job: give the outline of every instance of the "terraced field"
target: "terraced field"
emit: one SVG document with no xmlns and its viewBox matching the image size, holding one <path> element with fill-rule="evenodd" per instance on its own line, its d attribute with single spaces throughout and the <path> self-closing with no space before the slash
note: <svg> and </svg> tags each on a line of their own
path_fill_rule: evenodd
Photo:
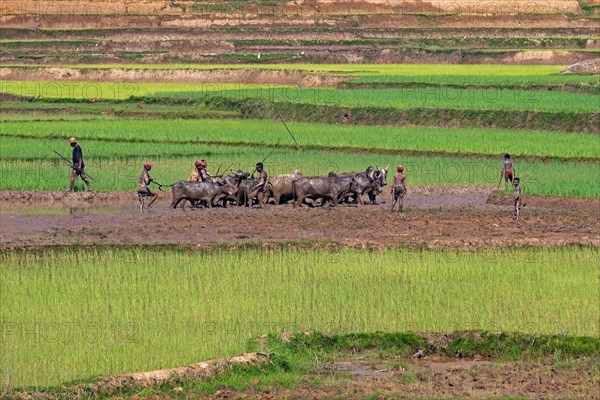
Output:
<svg viewBox="0 0 600 400">
<path fill-rule="evenodd" d="M 210 156 L 217 165 L 248 169 L 273 149 L 277 150 L 270 160 L 272 174 L 286 173 L 300 166 L 308 174 L 358 170 L 370 164 L 395 165 L 399 158 L 413 169 L 412 183 L 419 185 L 454 185 L 493 186 L 497 184 L 493 159 L 506 152 L 512 153 L 532 195 L 597 197 L 600 190 L 593 177 L 598 173 L 599 147 L 596 76 L 558 75 L 559 67 L 535 66 L 463 66 L 459 67 L 392 65 L 363 66 L 335 65 L 272 65 L 264 70 L 297 70 L 342 77 L 348 82 L 367 85 L 384 82 L 411 82 L 411 88 L 384 88 L 338 89 L 334 87 L 304 88 L 258 84 L 210 83 L 145 83 L 4 81 L 4 91 L 16 95 L 31 94 L 36 101 L 23 103 L 4 103 L 3 151 L 6 188 L 25 190 L 50 189 L 61 179 L 62 172 L 52 167 L 52 153 L 43 149 L 60 148 L 65 132 L 87 141 L 87 157 L 102 163 L 101 177 L 120 171 L 129 179 L 108 180 L 103 190 L 125 190 L 134 184 L 137 165 L 146 158 L 162 159 L 161 181 L 171 182 L 182 178 L 191 163 L 185 157 Z M 492 88 L 504 85 L 571 85 L 579 88 L 579 92 Z M 430 127 L 364 127 L 354 124 L 403 125 L 412 112 L 415 125 L 434 125 Z M 538 115 L 546 131 L 523 130 L 518 120 L 525 117 L 531 128 Z M 42 165 L 46 181 L 36 183 L 31 171 Z M 206 66 L 194 64 L 193 69 L 228 70 L 226 65 Z M 278 118 L 283 114 L 296 137 L 290 137 Z M 516 125 L 510 129 L 486 128 L 481 126 L 502 126 L 503 120 Z M 133 70 L 162 67 L 161 66 L 123 66 Z M 451 119 L 439 124 L 445 113 L 453 113 Z M 253 152 L 249 146 L 260 146 L 261 151 Z M 487 89 L 470 89 L 471 83 Z M 233 65 L 232 71 L 248 67 Z M 421 171 L 436 171 L 431 176 Z M 100 70 L 114 66 L 98 66 Z M 342 124 L 345 113 L 348 123 Z M 444 173 L 449 168 L 457 172 Z"/>
</svg>

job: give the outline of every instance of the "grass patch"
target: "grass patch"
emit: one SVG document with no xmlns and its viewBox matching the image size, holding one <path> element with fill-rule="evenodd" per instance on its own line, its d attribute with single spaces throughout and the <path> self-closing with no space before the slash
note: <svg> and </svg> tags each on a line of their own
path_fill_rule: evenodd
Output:
<svg viewBox="0 0 600 400">
<path fill-rule="evenodd" d="M 566 357 L 600 357 L 600 340 L 592 337 L 578 337 L 559 334 L 553 335 L 528 334 L 512 332 L 495 333 L 483 331 L 457 331 L 443 335 L 433 334 L 371 332 L 373 333 L 331 334 L 315 332 L 307 333 L 297 333 L 288 341 L 276 335 L 269 335 L 269 344 L 275 343 L 279 351 L 283 348 L 295 353 L 315 352 L 319 354 L 331 354 L 358 353 L 373 351 L 383 357 L 408 357 L 420 350 L 429 355 L 453 357 L 460 351 L 465 357 L 481 356 L 501 360 L 522 360 L 533 359 L 553 355 L 559 362 Z"/>
<path fill-rule="evenodd" d="M 403 376 L 404 382 L 410 384 L 414 384 L 418 383 L 419 379 L 416 373 L 408 373 Z"/>
<path fill-rule="evenodd" d="M 465 329 L 524 332 L 525 336 L 474 334 L 453 335 L 443 351 L 499 356 L 551 354 L 558 348 L 565 354 L 598 356 L 598 339 L 562 338 L 566 336 L 597 336 L 598 272 L 593 260 L 598 259 L 598 249 L 586 248 L 460 251 L 422 251 L 390 250 L 375 252 L 348 250 L 201 252 L 166 250 L 73 249 L 38 252 L 5 252 L 1 254 L 0 301 L 7 306 L 0 310 L 5 345 L 12 349 L 3 359 L 3 369 L 11 374 L 14 386 L 52 385 L 89 376 L 167 368 L 249 350 L 247 339 L 266 333 L 320 331 L 328 334 L 296 335 L 289 343 L 279 339 L 268 346 L 284 362 L 286 351 L 302 355 L 300 364 L 309 370 L 321 354 L 351 348 L 379 350 L 388 354 L 407 354 L 428 342 L 414 333 L 370 334 L 365 332 L 437 331 L 450 332 Z M 294 369 L 292 359 L 286 362 Z"/>
<path fill-rule="evenodd" d="M 220 2 L 196 2 L 191 5 L 191 10 L 202 11 L 206 10 L 209 11 L 223 11 L 236 10 L 249 7 L 256 6 L 273 6 L 279 4 L 284 4 L 287 0 L 234 0 L 236 1 Z"/>
<path fill-rule="evenodd" d="M 10 48 L 27 48 L 31 47 L 38 48 L 42 48 L 46 49 L 50 47 L 54 48 L 58 46 L 63 47 L 73 47 L 90 46 L 94 46 L 102 42 L 98 40 L 0 40 L 0 47 L 4 46 Z"/>
<path fill-rule="evenodd" d="M 591 4 L 581 0 L 578 0 L 579 5 L 582 10 L 589 16 L 592 16 L 596 10 L 600 10 L 600 5 L 595 4 Z"/>
</svg>

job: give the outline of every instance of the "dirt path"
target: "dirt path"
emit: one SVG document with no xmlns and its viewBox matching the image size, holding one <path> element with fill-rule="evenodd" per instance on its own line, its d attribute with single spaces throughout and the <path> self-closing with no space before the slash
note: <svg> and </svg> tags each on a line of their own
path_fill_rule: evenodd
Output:
<svg viewBox="0 0 600 400">
<path fill-rule="evenodd" d="M 267 205 L 265 209 L 250 209 L 242 207 L 203 209 L 169 209 L 170 193 L 165 193 L 150 211 L 141 216 L 136 205 L 137 200 L 132 193 L 87 193 L 73 194 L 0 191 L 0 246 L 5 249 L 26 246 L 85 244 L 148 244 L 152 243 L 175 244 L 196 247 L 207 247 L 224 242 L 232 245 L 260 241 L 266 246 L 279 246 L 294 242 L 296 247 L 305 246 L 375 248 L 384 248 L 401 246 L 433 248 L 470 248 L 516 246 L 600 245 L 599 199 L 570 199 L 561 201 L 556 199 L 530 198 L 521 221 L 513 221 L 510 198 L 492 195 L 487 189 L 453 188 L 414 188 L 406 201 L 406 216 L 389 213 L 389 197 L 382 198 L 387 203 L 377 206 L 345 206 L 318 208 Z"/>
</svg>

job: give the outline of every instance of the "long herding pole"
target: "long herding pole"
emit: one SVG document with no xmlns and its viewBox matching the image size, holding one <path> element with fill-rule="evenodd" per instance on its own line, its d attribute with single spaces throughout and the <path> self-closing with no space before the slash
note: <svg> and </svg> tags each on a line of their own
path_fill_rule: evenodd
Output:
<svg viewBox="0 0 600 400">
<path fill-rule="evenodd" d="M 65 157 L 61 154 L 55 150 L 51 150 L 60 157 L 72 168 L 73 168 L 73 164 Z M 94 178 L 89 174 L 86 171 L 85 175 L 91 179 L 93 181 L 98 181 L 98 180 Z"/>
<path fill-rule="evenodd" d="M 280 115 L 281 114 L 277 114 L 277 118 L 282 122 L 288 133 L 293 140 L 296 146 L 297 149 L 299 145 L 297 141 L 289 128 L 283 119 Z M 280 138 L 275 145 L 273 147 L 269 153 L 261 162 L 264 163 L 274 152 L 279 146 L 280 142 Z"/>
<path fill-rule="evenodd" d="M 297 147 L 298 147 L 298 143 L 292 133 L 283 119 L 278 113 L 278 117 L 283 124 L 289 134 L 292 138 L 296 146 Z"/>
<path fill-rule="evenodd" d="M 276 144 L 272 149 L 268 155 L 260 162 L 263 163 L 273 154 L 273 153 L 278 146 L 279 146 L 280 140 L 278 140 Z"/>
</svg>

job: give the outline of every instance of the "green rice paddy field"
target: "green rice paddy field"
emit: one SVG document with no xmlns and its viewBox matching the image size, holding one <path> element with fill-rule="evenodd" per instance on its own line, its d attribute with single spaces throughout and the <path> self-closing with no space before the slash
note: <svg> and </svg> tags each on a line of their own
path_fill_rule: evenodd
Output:
<svg viewBox="0 0 600 400">
<path fill-rule="evenodd" d="M 416 185 L 476 185 L 495 186 L 501 155 L 507 152 L 513 155 L 525 192 L 529 194 L 584 197 L 600 197 L 599 179 L 600 133 L 584 134 L 554 130 L 536 131 L 519 129 L 408 127 L 371 126 L 288 122 L 297 143 L 287 133 L 279 121 L 246 119 L 230 110 L 214 110 L 188 103 L 180 105 L 171 101 L 206 98 L 215 95 L 225 98 L 263 98 L 269 101 L 401 109 L 406 107 L 461 108 L 468 110 L 502 110 L 507 113 L 537 110 L 565 115 L 571 120 L 597 114 L 600 107 L 600 98 L 597 94 L 535 89 L 536 85 L 598 85 L 598 76 L 560 75 L 561 66 L 468 65 L 185 65 L 75 65 L 70 67 L 87 70 L 111 68 L 138 69 L 244 69 L 299 70 L 315 74 L 341 76 L 361 82 L 411 82 L 417 87 L 380 89 L 301 88 L 259 84 L 210 83 L 206 84 L 160 83 L 2 81 L 1 92 L 37 97 L 33 102 L 3 104 L 0 157 L 2 176 L 0 188 L 20 190 L 57 190 L 67 172 L 49 149 L 55 149 L 68 154 L 64 141 L 69 136 L 79 137 L 85 152 L 89 173 L 101 178 L 97 190 L 130 190 L 141 162 L 148 159 L 155 162 L 155 175 L 166 183 L 184 178 L 196 158 L 207 158 L 215 170 L 219 165 L 249 169 L 273 150 L 267 164 L 271 175 L 302 169 L 307 174 L 321 174 L 331 171 L 361 171 L 369 165 L 406 164 L 410 183 Z M 156 102 L 143 105 L 125 102 L 132 96 L 143 96 Z M 497 89 L 495 85 L 521 85 L 519 89 Z M 479 89 L 449 87 L 455 85 L 480 85 Z M 116 172 L 125 179 L 110 179 Z M 528 84 L 533 84 L 533 90 L 522 90 Z"/>
<path fill-rule="evenodd" d="M 298 168 L 308 175 L 323 175 L 329 172 L 362 171 L 369 165 L 405 164 L 410 185 L 466 186 L 497 186 L 500 155 L 507 151 L 513 154 L 517 172 L 523 180 L 523 186 L 528 194 L 583 197 L 600 197 L 600 184 L 596 178 L 600 173 L 600 136 L 592 134 L 477 129 L 365 127 L 300 123 L 288 124 L 299 144 L 297 148 L 281 122 L 265 120 L 185 120 L 119 119 L 103 117 L 103 119 L 84 121 L 71 121 L 3 122 L 0 155 L 1 187 L 13 190 L 61 190 L 69 170 L 51 150 L 56 150 L 68 156 L 70 148 L 66 146 L 65 136 L 76 135 L 84 148 L 88 172 L 99 179 L 96 190 L 133 190 L 143 162 L 148 159 L 155 163 L 154 176 L 163 183 L 171 183 L 186 178 L 195 160 L 201 158 L 210 160 L 209 172 L 227 168 L 249 170 L 273 151 L 266 162 L 270 175 L 289 173 Z"/>
<path fill-rule="evenodd" d="M 494 129 L 394 127 L 341 125 L 302 123 L 287 123 L 300 147 L 316 149 L 323 148 L 356 149 L 379 151 L 437 152 L 451 154 L 461 154 L 496 155 L 507 152 L 522 156 L 596 159 L 600 157 L 600 135 L 544 131 L 545 132 Z M 101 140 L 136 143 L 184 143 L 188 142 L 260 145 L 295 145 L 293 138 L 289 136 L 281 122 L 268 120 L 212 119 L 192 120 L 168 120 L 148 118 L 95 121 L 4 122 L 1 130 L 7 147 L 17 138 L 54 139 L 64 138 L 66 132 L 83 140 Z M 25 158 L 39 156 L 39 149 L 29 151 L 23 149 L 19 154 Z M 8 147 L 5 155 L 15 154 L 12 148 Z"/>
<path fill-rule="evenodd" d="M 265 333 L 319 331 L 331 333 L 483 330 L 598 337 L 598 248 L 579 247 L 424 251 L 397 249 L 378 250 L 258 250 L 251 244 L 244 250 L 184 251 L 166 247 L 128 248 L 67 248 L 1 252 L 0 319 L 2 346 L 12 350 L 1 354 L 0 379 L 9 378 L 13 386 L 50 386 L 98 376 L 179 366 L 213 357 L 230 356 L 248 350 L 247 340 Z M 74 68 L 189 69 L 245 69 L 302 70 L 318 75 L 336 76 L 359 83 L 411 83 L 416 87 L 385 89 L 300 88 L 277 85 L 240 85 L 222 84 L 3 81 L 0 92 L 30 97 L 32 101 L 0 104 L 0 189 L 50 191 L 65 190 L 70 169 L 52 150 L 71 156 L 66 138 L 77 135 L 96 191 L 134 191 L 144 161 L 153 161 L 152 176 L 166 185 L 187 177 L 196 159 L 207 158 L 210 172 L 253 169 L 255 163 L 264 159 L 269 176 L 300 170 L 306 175 L 324 175 L 331 171 L 361 171 L 370 165 L 405 164 L 408 185 L 497 187 L 503 154 L 511 152 L 525 195 L 600 198 L 600 132 L 576 133 L 551 130 L 472 128 L 459 125 L 447 128 L 370 126 L 294 122 L 283 116 L 297 141 L 297 145 L 279 121 L 243 118 L 238 112 L 205 109 L 184 100 L 216 95 L 228 98 L 264 98 L 270 101 L 402 109 L 407 107 L 460 108 L 465 110 L 542 111 L 582 119 L 599 112 L 600 97 L 587 89 L 597 86 L 598 77 L 558 75 L 561 66 L 416 65 L 181 65 L 78 65 Z M 582 91 L 527 89 L 533 87 L 571 85 Z M 145 96 L 149 105 L 131 96 Z"/>
<path fill-rule="evenodd" d="M 132 145 L 124 143 L 89 142 L 89 146 L 104 146 L 127 155 L 103 158 L 87 157 L 86 171 L 95 178 L 94 187 L 96 191 L 135 191 L 143 162 L 149 160 L 155 164 L 151 175 L 163 184 L 169 184 L 187 178 L 195 160 L 204 157 L 210 160 L 209 169 L 213 173 L 240 169 L 251 172 L 256 162 L 261 160 L 270 152 L 269 148 L 198 145 Z M 298 168 L 306 175 L 325 175 L 329 172 L 363 171 L 369 165 L 384 166 L 400 162 L 405 166 L 408 184 L 422 186 L 481 186 L 496 187 L 499 183 L 500 166 L 496 160 L 447 157 L 372 155 L 314 151 L 278 150 L 265 162 L 268 173 L 272 175 L 291 173 Z M 600 198 L 600 186 L 597 179 L 600 172 L 600 163 L 577 163 L 561 161 L 524 161 L 517 158 L 516 171 L 522 178 L 523 193 L 527 195 L 596 198 Z M 50 150 L 64 143 L 63 141 L 38 141 L 37 145 L 53 147 L 43 147 L 47 155 L 42 159 L 4 159 L 0 162 L 1 188 L 13 190 L 42 190 L 53 191 L 66 189 L 70 169 Z M 132 153 L 141 147 L 147 154 L 141 157 Z M 75 189 L 84 190 L 81 181 Z M 258 159 L 257 151 L 263 151 Z"/>
<path fill-rule="evenodd" d="M 594 248 L 561 248 L 557 249 L 485 250 L 473 252 L 388 250 L 379 252 L 354 250 L 260 251 L 187 252 L 164 249 L 148 250 L 75 249 L 38 252 L 9 252 L 1 254 L 0 297 L 3 344 L 12 350 L 3 355 L 2 376 L 10 375 L 14 386 L 55 385 L 63 382 L 128 371 L 144 371 L 177 366 L 213 357 L 237 354 L 246 350 L 246 340 L 266 332 L 315 330 L 333 333 L 387 331 L 451 331 L 465 329 L 516 331 L 528 333 L 598 336 L 598 269 L 594 266 L 599 254 Z"/>
<path fill-rule="evenodd" d="M 599 104 L 598 94 L 576 93 L 557 91 L 539 91 L 517 90 L 502 88 L 477 89 L 469 88 L 453 88 L 441 85 L 427 88 L 349 89 L 340 90 L 328 87 L 312 88 L 282 87 L 282 85 L 244 85 L 238 84 L 128 83 L 65 82 L 40 81 L 36 82 L 16 81 L 5 81 L 0 84 L 0 92 L 23 96 L 63 99 L 87 99 L 92 98 L 116 100 L 126 99 L 133 96 L 144 96 L 176 98 L 203 98 L 207 96 L 216 95 L 235 99 L 256 98 L 279 102 L 337 105 L 353 107 L 358 106 L 385 107 L 403 109 L 416 107 L 485 110 L 530 110 L 554 112 L 597 112 Z M 490 86 L 494 84 L 483 84 L 479 85 Z"/>
<path fill-rule="evenodd" d="M 552 91 L 531 91 L 504 89 L 459 89 L 442 87 L 435 88 L 346 89 L 342 90 L 318 88 L 314 89 L 282 88 L 224 90 L 220 95 L 233 98 L 256 98 L 279 102 L 289 102 L 307 104 L 327 104 L 353 107 L 360 106 L 387 107 L 399 109 L 419 107 L 484 110 L 528 110 L 558 112 L 597 112 L 599 104 L 598 95 Z M 204 92 L 179 91 L 177 92 L 157 92 L 153 94 L 159 97 L 183 97 L 206 96 Z"/>
</svg>

